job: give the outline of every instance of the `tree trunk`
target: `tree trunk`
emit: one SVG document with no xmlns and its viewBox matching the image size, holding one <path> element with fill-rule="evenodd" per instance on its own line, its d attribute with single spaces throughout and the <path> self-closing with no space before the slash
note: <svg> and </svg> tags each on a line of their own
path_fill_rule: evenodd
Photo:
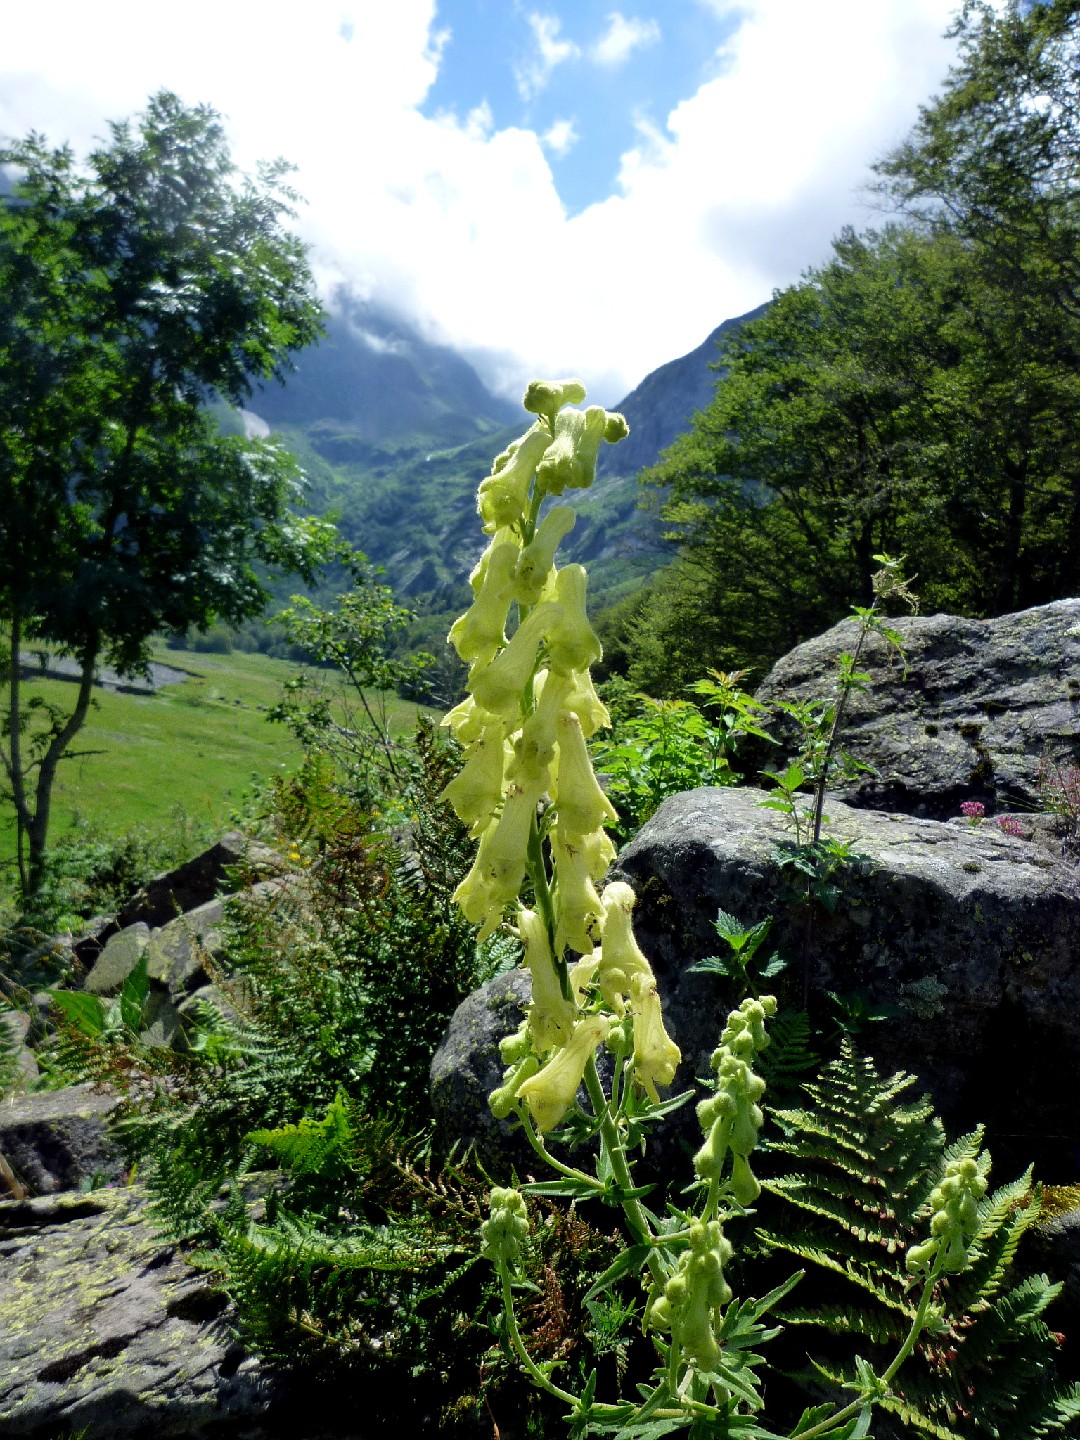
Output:
<svg viewBox="0 0 1080 1440">
<path fill-rule="evenodd" d="M 99 644 L 96 639 L 86 647 L 82 656 L 78 695 L 75 707 L 62 728 L 55 732 L 40 763 L 35 789 L 35 808 L 27 828 L 29 852 L 23 893 L 33 895 L 40 886 L 44 877 L 52 793 L 58 766 L 72 740 L 84 724 L 89 708 Z"/>
</svg>

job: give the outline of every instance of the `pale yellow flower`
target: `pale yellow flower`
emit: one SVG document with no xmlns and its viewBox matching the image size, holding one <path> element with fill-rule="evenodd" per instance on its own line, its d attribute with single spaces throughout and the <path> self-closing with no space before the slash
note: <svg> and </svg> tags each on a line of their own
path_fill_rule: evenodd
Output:
<svg viewBox="0 0 1080 1440">
<path fill-rule="evenodd" d="M 526 1102 L 538 1129 L 545 1133 L 558 1125 L 573 1102 L 584 1075 L 585 1069 L 597 1046 L 607 1038 L 611 1026 L 606 1017 L 599 1015 L 584 1018 L 577 1022 L 567 1043 L 557 1051 L 540 1072 L 523 1083 L 518 1089 L 518 1097 Z"/>
</svg>

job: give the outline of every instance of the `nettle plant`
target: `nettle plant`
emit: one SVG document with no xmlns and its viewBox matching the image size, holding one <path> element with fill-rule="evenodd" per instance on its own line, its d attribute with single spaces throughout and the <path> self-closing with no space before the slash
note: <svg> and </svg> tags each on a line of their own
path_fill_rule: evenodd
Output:
<svg viewBox="0 0 1080 1440">
<path fill-rule="evenodd" d="M 711 1092 L 697 1107 L 703 1136 L 682 1206 L 670 1202 L 661 1216 L 644 1203 L 650 1188 L 635 1186 L 630 1164 L 651 1126 L 691 1096 L 661 1099 L 682 1058 L 665 1028 L 654 972 L 633 936 L 633 889 L 618 881 L 597 889 L 616 853 L 604 826 L 617 818 L 593 771 L 586 740 L 609 720 L 589 673 L 602 652 L 585 612 L 586 574 L 580 565 L 555 566 L 556 546 L 574 525 L 574 510 L 559 503 L 540 516 L 546 499 L 592 484 L 601 442 L 616 442 L 629 432 L 624 418 L 598 407 L 579 410 L 585 388 L 574 381 L 530 384 L 523 405 L 537 420 L 523 436 L 498 458 L 478 491 L 478 509 L 490 542 L 471 576 L 474 601 L 449 635 L 469 669 L 469 695 L 444 720 L 465 748 L 464 766 L 445 794 L 479 843 L 476 860 L 454 897 L 484 937 L 508 919 L 523 946 L 533 994 L 522 1028 L 501 1043 L 506 1074 L 489 1101 L 497 1118 L 517 1117 L 532 1148 L 555 1176 L 551 1181 L 492 1190 L 481 1242 L 500 1279 L 505 1339 L 534 1383 L 567 1405 L 572 1430 L 654 1438 L 687 1426 L 699 1436 L 774 1437 L 764 1415 L 760 1348 L 779 1332 L 762 1323 L 770 1308 L 797 1284 L 798 1272 L 762 1298 L 736 1298 L 724 1271 L 733 1253 L 724 1225 L 746 1214 L 760 1193 L 750 1162 L 763 1121 L 764 1081 L 755 1069 L 777 1001 L 772 996 L 749 997 L 728 1017 L 712 1060 Z M 630 1241 L 588 1293 L 593 1300 L 637 1274 L 646 1293 L 643 1322 L 658 1355 L 655 1373 L 635 1398 L 598 1399 L 595 1370 L 575 1392 L 556 1380 L 557 1362 L 537 1363 L 523 1340 L 514 1310 L 520 1258 L 529 1241 L 528 1194 L 620 1206 Z M 789 1436 L 841 1439 L 868 1435 L 871 1413 L 923 1331 L 939 1322 L 933 1292 L 942 1275 L 964 1269 L 986 1183 L 982 1167 L 966 1161 L 951 1163 L 932 1199 L 930 1238 L 909 1253 L 913 1284 L 921 1287 L 911 1327 L 890 1364 L 880 1371 L 858 1360 L 851 1401 L 817 1405 L 805 1411 Z M 592 1150 L 592 1174 L 548 1149 L 550 1136 L 569 1147 Z M 610 1057 L 603 1083 L 596 1057 L 602 1046 Z"/>
</svg>

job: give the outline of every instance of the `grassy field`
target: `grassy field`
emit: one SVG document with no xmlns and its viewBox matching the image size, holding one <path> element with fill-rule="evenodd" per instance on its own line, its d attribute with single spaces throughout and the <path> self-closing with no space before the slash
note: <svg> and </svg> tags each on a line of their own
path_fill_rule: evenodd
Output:
<svg viewBox="0 0 1080 1440">
<path fill-rule="evenodd" d="M 136 824 L 165 825 L 178 810 L 195 824 L 223 829 L 253 780 L 296 764 L 300 749 L 285 726 L 268 722 L 266 710 L 280 698 L 283 683 L 298 667 L 254 653 L 206 654 L 160 648 L 153 659 L 186 673 L 182 683 L 164 685 L 154 695 L 138 695 L 97 689 L 89 720 L 72 747 L 77 756 L 62 763 L 55 788 L 51 837 L 56 840 L 76 815 L 86 819 L 100 835 L 121 834 Z M 26 685 L 26 692 L 70 708 L 75 686 L 61 680 L 36 680 Z M 385 703 L 390 726 L 403 729 L 413 725 L 418 707 L 391 696 Z M 7 860 L 14 854 L 14 826 L 6 822 L 0 826 L 0 858 Z"/>
</svg>

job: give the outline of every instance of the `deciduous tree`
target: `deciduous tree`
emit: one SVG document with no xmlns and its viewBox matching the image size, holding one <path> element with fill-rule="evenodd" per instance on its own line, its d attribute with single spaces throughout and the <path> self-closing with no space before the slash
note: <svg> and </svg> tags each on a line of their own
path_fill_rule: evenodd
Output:
<svg viewBox="0 0 1080 1440">
<path fill-rule="evenodd" d="M 275 444 L 220 437 L 205 408 L 213 397 L 240 404 L 256 382 L 282 377 L 291 354 L 319 334 L 320 312 L 302 243 L 286 228 L 294 198 L 280 161 L 251 178 L 236 175 L 217 115 L 161 92 L 136 121 L 112 124 L 110 140 L 79 166 L 69 148 L 51 149 L 34 134 L 0 151 L 0 168 L 10 179 L 0 212 L 0 610 L 7 637 L 7 702 L 0 753 L 16 815 L 20 874 L 25 892 L 41 883 L 56 769 L 87 717 L 96 665 L 105 660 L 126 675 L 145 669 L 152 634 L 252 616 L 263 606 L 266 566 L 310 576 L 332 543 L 332 527 L 291 514 L 302 480 L 295 462 Z M 23 696 L 19 652 L 28 641 L 75 659 L 79 670 L 73 705 L 66 710 Z"/>
</svg>

